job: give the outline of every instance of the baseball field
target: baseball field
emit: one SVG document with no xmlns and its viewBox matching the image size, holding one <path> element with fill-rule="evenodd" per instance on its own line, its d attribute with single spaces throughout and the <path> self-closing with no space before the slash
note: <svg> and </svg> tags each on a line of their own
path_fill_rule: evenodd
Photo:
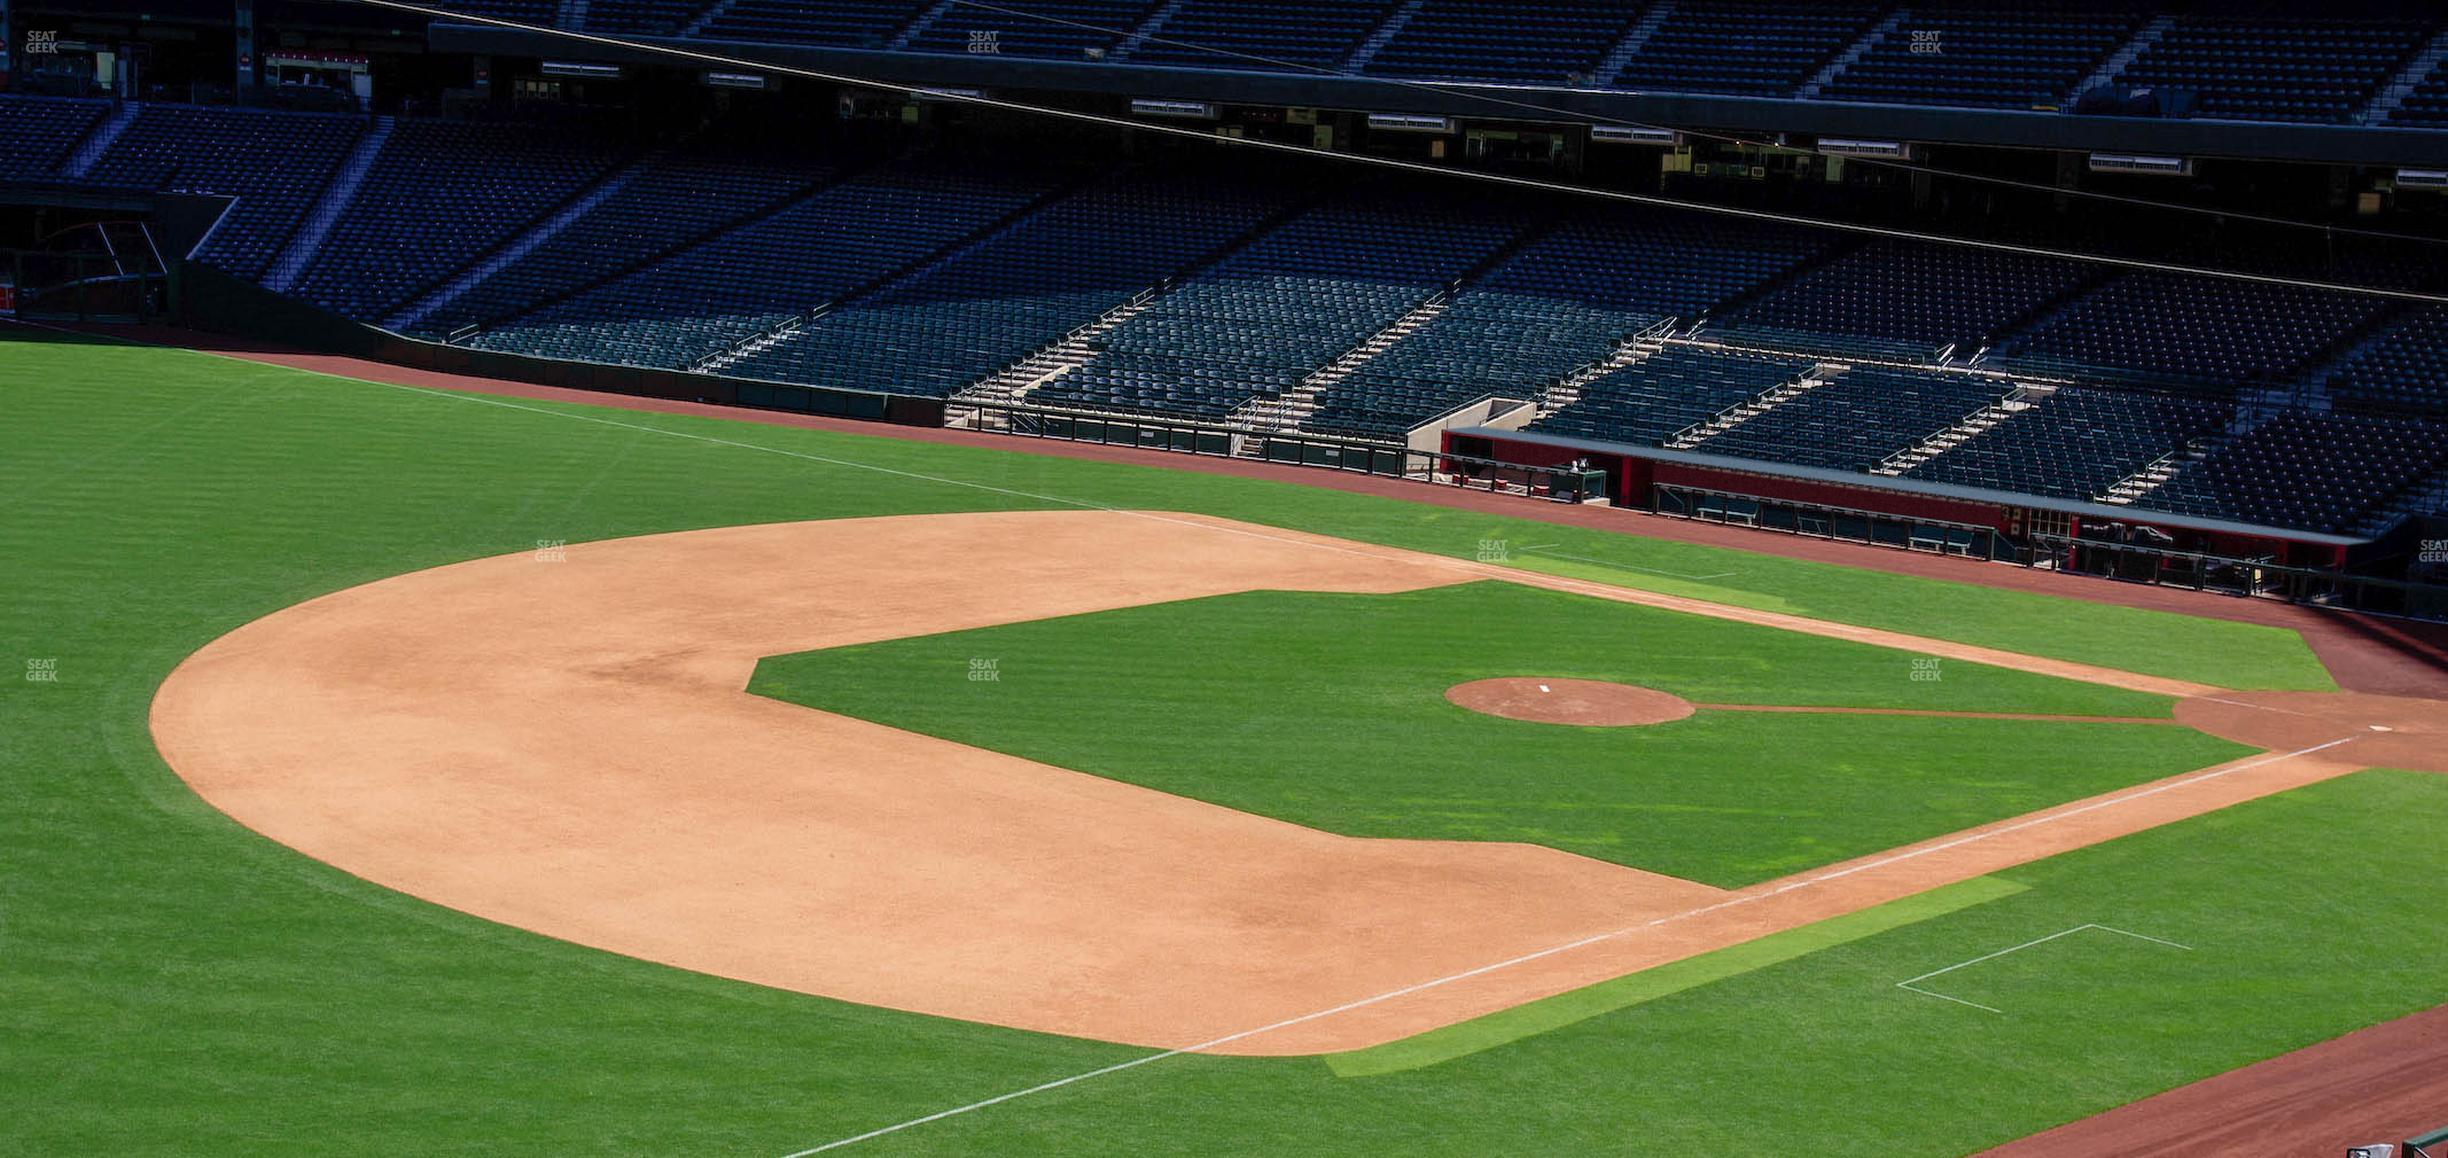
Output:
<svg viewBox="0 0 2448 1158">
<path fill-rule="evenodd" d="M 0 632 L 10 667 L 0 693 L 0 1152 L 27 1153 L 1745 1153 L 1944 1156 L 1977 1152 L 2448 1002 L 2439 914 L 2448 911 L 2448 706 L 2405 686 L 2377 694 L 2287 626 L 1992 586 L 1970 562 L 1950 578 L 1868 569 L 1600 527 L 1212 471 L 353 378 L 195 352 L 0 329 Z M 2374 1120 L 2371 1140 L 2448 1123 Z"/>
</svg>

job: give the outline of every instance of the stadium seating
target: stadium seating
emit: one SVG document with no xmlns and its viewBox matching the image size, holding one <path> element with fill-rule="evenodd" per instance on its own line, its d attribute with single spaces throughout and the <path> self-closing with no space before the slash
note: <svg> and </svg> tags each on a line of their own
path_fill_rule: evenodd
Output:
<svg viewBox="0 0 2448 1158">
<path fill-rule="evenodd" d="M 1952 426 L 1982 408 L 2001 401 L 2012 388 L 1993 378 L 1902 368 L 1856 366 L 1826 382 L 1698 444 L 1694 450 L 1841 471 L 1864 471 Z"/>
<path fill-rule="evenodd" d="M 1378 438 L 1398 435 L 1427 419 L 1488 394 L 1528 401 L 1553 380 L 1607 357 L 1620 341 L 1669 318 L 1690 318 L 1778 276 L 1829 243 L 1826 234 L 1698 215 L 1609 208 L 1576 212 L 1465 290 L 1442 316 L 1328 391 L 1309 428 Z"/>
<path fill-rule="evenodd" d="M 2388 122 L 2392 126 L 2415 128 L 2431 128 L 2448 127 L 2448 62 L 2444 62 L 2420 80 L 2391 113 Z"/>
<path fill-rule="evenodd" d="M 2075 263 L 2009 252 L 1880 239 L 1807 272 L 1724 319 L 1729 335 L 1807 335 L 1793 340 L 1819 350 L 1840 335 L 1847 348 L 1922 358 L 1948 344 L 1976 347 L 2097 274 L 2095 270 Z"/>
<path fill-rule="evenodd" d="M 1614 81 L 1617 87 L 1759 96 L 1787 97 L 1880 19 L 1881 6 L 1861 3 L 1792 4 L 1771 0 L 1676 0 L 1669 14 L 1633 55 Z"/>
<path fill-rule="evenodd" d="M 1317 369 L 1409 313 L 1503 245 L 1523 225 L 1487 203 L 1373 183 L 1352 196 L 1301 215 L 1190 278 L 1104 338 L 1100 352 L 1087 366 L 1035 391 L 1035 400 L 1221 418 L 1256 396 L 1281 396 Z"/>
<path fill-rule="evenodd" d="M 993 55 L 1079 59 L 1114 48 L 1147 16 L 1155 0 L 1002 0 L 989 9 L 954 4 L 927 23 L 906 45 L 913 51 L 989 53 Z"/>
<path fill-rule="evenodd" d="M 950 396 L 1129 303 L 1135 311 L 1085 344 L 1086 362 L 1035 389 L 1034 403 L 1395 440 L 1424 421 L 1489 395 L 1560 405 L 1532 429 L 1614 442 L 1681 445 L 1699 452 L 1847 472 L 1868 470 L 2004 397 L 2006 382 L 1923 365 L 1939 347 L 1991 348 L 1985 365 L 2073 380 L 1909 470 L 1909 478 L 2087 501 L 2172 453 L 2198 454 L 2143 507 L 2304 527 L 2353 526 L 2403 470 L 2439 470 L 2431 445 L 2448 410 L 2448 311 L 2283 284 L 2109 269 L 2030 255 L 1804 229 L 1770 221 L 1396 179 L 1317 190 L 1317 173 L 1151 164 L 1115 172 L 936 148 L 889 162 L 802 154 L 769 125 L 702 125 L 657 145 L 573 123 L 396 118 L 139 104 L 84 178 L 98 187 L 208 191 L 234 200 L 199 252 L 215 266 L 269 282 L 282 252 L 316 253 L 289 291 L 343 315 L 488 349 L 839 388 Z M 50 180 L 111 105 L 0 95 L 0 172 Z M 2317 267 L 2342 280 L 2411 288 L 2437 276 L 2425 252 L 2263 248 L 2213 259 L 2270 273 Z M 1113 29 L 1213 19 L 1224 2 L 1063 4 L 1058 10 Z M 1482 31 L 1469 50 L 1528 69 L 1539 43 L 1584 6 Z M 1358 1 L 1307 41 L 1282 22 L 1250 33 L 1315 60 L 1347 59 L 1363 19 Z M 1742 6 L 1693 3 L 1660 10 L 1638 44 L 1706 27 Z M 2043 35 L 1987 6 L 1908 13 L 1890 34 L 1926 19 Z M 1429 0 L 1402 27 L 1420 53 L 1457 20 L 1464 0 Z M 585 8 L 587 18 L 664 27 L 680 6 L 640 0 Z M 920 50 L 952 50 L 946 8 L 893 25 Z M 2298 501 L 2237 497 L 2297 469 L 2313 481 Z M 1825 377 L 1736 422 L 1710 419 L 1808 375 Z M 2243 405 L 2304 408 L 2229 434 Z M 1084 46 L 1043 40 L 1018 47 L 1059 57 Z"/>
<path fill-rule="evenodd" d="M 410 298 L 528 227 L 628 159 L 609 140 L 575 127 L 403 119 L 295 289 L 300 295 L 345 315 L 380 319 Z"/>
<path fill-rule="evenodd" d="M 584 31 L 620 35 L 673 35 L 684 29 L 691 20 L 709 6 L 706 0 L 589 0 L 584 22 Z"/>
<path fill-rule="evenodd" d="M 2205 15 L 2180 18 L 2158 41 L 2148 46 L 2115 78 L 2119 83 L 2191 92 L 2197 96 L 2196 116 L 2345 124 L 2418 52 L 2430 32 L 2424 24 L 2408 20 L 2267 19 Z"/>
<path fill-rule="evenodd" d="M 434 336 L 524 313 L 679 245 L 778 205 L 787 198 L 820 182 L 828 170 L 809 161 L 777 165 L 770 156 L 715 145 L 685 148 L 642 164 L 624 185 L 563 230 L 420 320 L 414 331 Z"/>
<path fill-rule="evenodd" d="M 2099 499 L 2113 486 L 2164 456 L 2215 437 L 2233 420 L 2234 407 L 2222 402 L 2136 391 L 2090 389 L 2071 386 L 2060 388 L 2032 407 L 1916 466 L 1906 476 L 1930 481 L 2083 501 Z"/>
<path fill-rule="evenodd" d="M 2340 405 L 2374 412 L 2448 417 L 2448 308 L 2432 306 L 2411 310 L 2361 343 L 2331 369 L 2326 385 Z"/>
<path fill-rule="evenodd" d="M 2169 482 L 2141 497 L 2134 505 L 2147 509 L 2328 532 L 2341 531 L 2403 489 L 2448 463 L 2448 426 L 2409 420 L 2294 411 L 2276 415 L 2177 472 Z"/>
<path fill-rule="evenodd" d="M 799 0 L 738 0 L 716 10 L 714 18 L 698 34 L 707 39 L 801 43 L 838 47 L 878 49 L 885 47 L 896 33 L 919 15 L 923 7 L 912 0 L 830 0 L 818 5 Z"/>
<path fill-rule="evenodd" d="M 1531 431 L 1638 445 L 1659 445 L 1678 432 L 1701 423 L 1772 388 L 1801 378 L 1817 364 L 1813 359 L 1728 352 L 1700 346 L 1676 344 L 1583 386 L 1578 401 L 1530 425 Z"/>
<path fill-rule="evenodd" d="M 681 369 L 762 334 L 958 242 L 1056 188 L 1056 174 L 1013 169 L 989 176 L 926 161 L 901 162 L 831 186 L 762 219 L 481 334 L 472 346 L 558 358 Z"/>
<path fill-rule="evenodd" d="M 1338 70 L 1371 31 L 1381 25 L 1397 5 L 1396 0 L 1187 0 L 1143 43 L 1125 57 L 1132 63 L 1214 68 L 1272 70 L 1280 68 Z"/>
<path fill-rule="evenodd" d="M 558 0 L 454 0 L 446 5 L 437 5 L 450 11 L 543 26 L 556 25 L 560 7 Z"/>
<path fill-rule="evenodd" d="M 1283 189 L 1190 174 L 1169 177 L 1130 172 L 1042 208 L 999 233 L 877 291 L 825 314 L 733 368 L 732 373 L 769 380 L 863 390 L 947 396 L 1065 335 L 1081 324 L 1123 304 L 1260 223 L 1283 205 Z"/>
<path fill-rule="evenodd" d="M 53 176 L 78 141 L 87 136 L 106 114 L 109 107 L 105 102 L 64 98 L 18 97 L 0 103 L 0 180 L 38 180 Z"/>
<path fill-rule="evenodd" d="M 275 259 L 365 128 L 365 119 L 352 116 L 146 104 L 98 161 L 86 179 L 103 184 L 231 196 L 235 201 L 198 256 L 241 277 L 258 277 Z"/>
<path fill-rule="evenodd" d="M 1821 99 L 1872 102 L 2004 108 L 2057 107 L 2070 98 L 2075 87 L 2135 35 L 2145 21 L 2140 12 L 2103 5 L 2050 5 L 1913 6 L 1895 30 L 1846 67 L 1819 93 Z"/>
<path fill-rule="evenodd" d="M 1614 44 L 1622 38 L 1639 12 L 1639 5 L 1618 0 L 1426 0 L 1363 68 L 1370 75 L 1553 84 L 1588 80 Z"/>
<path fill-rule="evenodd" d="M 2001 348 L 2001 355 L 2019 363 L 2124 378 L 2154 379 L 2219 388 L 2275 383 L 2383 309 L 2379 299 L 2287 285 L 2247 282 L 2147 271 L 2119 277 L 2085 295 Z"/>
</svg>

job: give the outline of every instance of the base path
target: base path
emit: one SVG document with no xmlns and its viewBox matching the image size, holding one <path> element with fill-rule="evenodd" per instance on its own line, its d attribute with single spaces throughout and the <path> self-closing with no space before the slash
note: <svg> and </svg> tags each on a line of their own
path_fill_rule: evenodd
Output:
<svg viewBox="0 0 2448 1158">
<path fill-rule="evenodd" d="M 1138 512 L 1041 511 L 900 517 L 728 528 L 568 546 L 558 562 L 523 553 L 403 575 L 313 600 L 240 627 L 187 659 L 153 702 L 154 738 L 169 764 L 209 801 L 258 832 L 367 879 L 453 908 L 566 940 L 716 975 L 893 1008 L 1135 1044 L 1250 1054 L 1306 1054 L 1369 1046 L 2351 770 L 2362 763 L 2337 750 L 2255 758 L 1733 893 L 1526 844 L 1351 839 L 746 693 L 760 656 L 1257 589 L 1394 592 L 1494 576 L 1580 590 L 1578 583 L 1204 517 Z M 993 695 L 966 667 L 944 671 L 945 695 Z M 1928 651 L 1948 645 L 1876 632 L 1873 642 Z M 1783 618 L 1701 604 L 1683 609 L 1752 621 Z"/>
</svg>

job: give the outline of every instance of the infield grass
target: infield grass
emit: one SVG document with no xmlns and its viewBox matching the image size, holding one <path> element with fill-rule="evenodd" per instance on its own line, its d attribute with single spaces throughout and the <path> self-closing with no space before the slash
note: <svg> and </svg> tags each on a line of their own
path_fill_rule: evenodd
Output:
<svg viewBox="0 0 2448 1158">
<path fill-rule="evenodd" d="M 1442 694 L 1458 682 L 1515 675 L 1639 683 L 1704 704 L 1800 705 L 2167 718 L 2168 698 L 1947 659 L 1918 671 L 1909 652 L 1490 580 L 1391 595 L 1249 592 L 767 658 L 750 689 L 781 699 L 1347 835 L 1530 842 L 1721 887 L 1737 887 L 2237 758 L 2253 750 L 2182 728 L 2149 724 L 1703 710 L 1686 720 L 1639 728 L 1571 727 L 1503 719 L 1455 707 Z M 969 680 L 971 660 L 995 660 L 996 681 Z"/>
<path fill-rule="evenodd" d="M 760 521 L 1043 505 L 1045 501 L 669 436 L 660 430 L 1125 506 L 1168 506 L 1468 556 L 1480 537 L 1557 542 L 1562 529 L 1272 484 L 577 406 L 501 406 L 162 351 L 0 340 L 0 653 L 0 1121 L 0 1154 L 780 1154 L 1144 1055 L 1145 1051 L 902 1014 L 713 979 L 554 941 L 409 899 L 267 842 L 201 803 L 156 757 L 144 721 L 152 690 L 177 661 L 224 631 L 317 594 L 422 567 L 570 541 Z M 1958 1154 L 2448 999 L 2436 960 L 2437 914 L 2448 909 L 2448 777 L 2360 774 L 2012 871 L 2030 891 L 1695 987 L 1421 1069 L 1346 1080 L 1318 1059 L 1173 1058 L 905 1132 L 846 1153 L 1683 1153 L 1753 1149 L 1764 1139 L 1803 1139 L 1816 1154 L 1902 1156 Z M 2309 683 L 2309 655 L 2286 633 L 1588 533 L 1581 554 L 1700 574 L 1738 569 L 1710 589 L 1825 617 L 2245 687 Z M 2083 921 L 2119 925 L 2195 946 L 2140 986 L 2105 968 L 2078 992 L 2017 972 L 1985 977 L 2002 1017 L 1894 990 L 1893 981 Z M 27 659 L 56 660 L 54 683 L 19 678 Z"/>
</svg>

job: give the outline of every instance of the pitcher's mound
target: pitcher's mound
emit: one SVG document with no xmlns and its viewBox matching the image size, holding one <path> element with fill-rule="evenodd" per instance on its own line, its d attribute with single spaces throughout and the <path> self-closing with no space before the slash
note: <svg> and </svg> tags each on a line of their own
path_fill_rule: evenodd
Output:
<svg viewBox="0 0 2448 1158">
<path fill-rule="evenodd" d="M 1690 717 L 1696 708 L 1689 701 L 1663 692 L 1627 684 L 1577 679 L 1497 678 L 1460 683 L 1446 690 L 1446 699 L 1462 708 L 1506 718 L 1544 723 L 1593 726 L 1627 726 L 1663 723 Z"/>
</svg>

